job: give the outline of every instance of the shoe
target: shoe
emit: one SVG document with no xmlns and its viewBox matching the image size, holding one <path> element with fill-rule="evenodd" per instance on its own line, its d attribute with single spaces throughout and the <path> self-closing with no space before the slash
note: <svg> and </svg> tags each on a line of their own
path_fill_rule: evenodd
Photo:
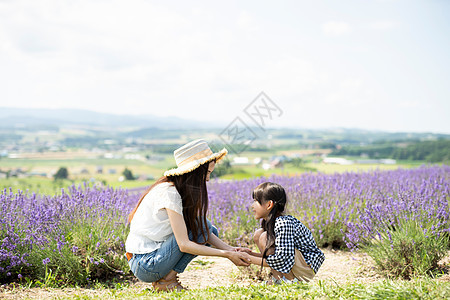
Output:
<svg viewBox="0 0 450 300">
<path fill-rule="evenodd" d="M 267 285 L 275 285 L 277 283 L 277 279 L 276 278 L 272 276 L 270 279 L 265 281 L 264 283 Z"/>
<path fill-rule="evenodd" d="M 157 281 L 152 283 L 152 285 L 156 291 L 178 291 L 187 290 L 187 288 L 183 287 L 179 281 L 178 276 L 175 276 L 173 279 L 169 280 L 161 279 Z"/>
</svg>

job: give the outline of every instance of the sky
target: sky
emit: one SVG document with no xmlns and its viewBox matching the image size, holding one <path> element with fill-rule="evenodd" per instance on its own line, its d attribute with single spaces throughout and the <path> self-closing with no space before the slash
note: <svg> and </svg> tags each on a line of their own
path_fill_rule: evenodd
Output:
<svg viewBox="0 0 450 300">
<path fill-rule="evenodd" d="M 210 1 L 79 0 L 75 1 L 57 0 L 0 0 L 0 107 L 39 108 L 78 108 L 108 113 L 156 116 L 174 116 L 186 119 L 227 124 L 238 118 L 247 123 L 252 123 L 245 109 L 258 103 L 256 97 L 263 91 L 278 110 L 263 126 L 271 127 L 318 128 L 357 128 L 395 132 L 402 131 L 450 133 L 450 1 L 443 0 L 301 1 Z"/>
</svg>

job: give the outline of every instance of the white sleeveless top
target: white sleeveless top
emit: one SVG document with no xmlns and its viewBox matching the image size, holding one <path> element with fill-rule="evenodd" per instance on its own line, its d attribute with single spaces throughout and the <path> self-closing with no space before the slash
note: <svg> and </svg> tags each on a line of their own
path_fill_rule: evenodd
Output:
<svg viewBox="0 0 450 300">
<path fill-rule="evenodd" d="M 164 208 L 168 208 L 182 215 L 182 200 L 180 195 L 173 184 L 168 182 L 164 182 L 155 186 L 144 198 L 136 211 L 134 216 L 130 224 L 130 231 L 125 244 L 126 251 L 135 254 L 140 254 L 149 253 L 161 247 L 162 242 L 168 239 L 173 233 L 166 209 Z"/>
</svg>

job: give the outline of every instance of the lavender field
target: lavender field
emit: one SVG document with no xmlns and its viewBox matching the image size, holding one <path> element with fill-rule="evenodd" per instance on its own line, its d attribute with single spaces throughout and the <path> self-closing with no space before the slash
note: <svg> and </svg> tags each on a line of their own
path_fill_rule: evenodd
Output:
<svg viewBox="0 0 450 300">
<path fill-rule="evenodd" d="M 382 270 L 396 268 L 401 269 L 395 275 L 408 278 L 414 275 L 442 272 L 437 268 L 437 261 L 445 255 L 449 248 L 450 191 L 449 186 L 450 166 L 424 166 L 416 169 L 335 174 L 305 173 L 295 177 L 277 176 L 238 181 L 226 181 L 214 180 L 209 183 L 209 217 L 218 228 L 221 236 L 231 244 L 251 246 L 250 235 L 259 226 L 250 210 L 252 189 L 264 181 L 276 182 L 285 187 L 288 195 L 288 213 L 295 216 L 311 229 L 319 246 L 365 251 L 371 254 Z M 120 277 L 130 272 L 124 256 L 124 244 L 127 234 L 126 217 L 134 206 L 142 190 L 127 190 L 90 186 L 68 187 L 58 195 L 36 195 L 31 192 L 3 190 L 0 195 L 0 282 L 51 281 L 60 284 L 84 284 L 91 281 Z"/>
</svg>

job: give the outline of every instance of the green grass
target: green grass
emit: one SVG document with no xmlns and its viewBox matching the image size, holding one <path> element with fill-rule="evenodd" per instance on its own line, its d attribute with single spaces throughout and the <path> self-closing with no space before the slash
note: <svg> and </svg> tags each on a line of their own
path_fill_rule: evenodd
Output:
<svg viewBox="0 0 450 300">
<path fill-rule="evenodd" d="M 14 193 L 18 190 L 33 192 L 37 194 L 44 194 L 51 195 L 60 194 L 62 188 L 66 188 L 73 184 L 77 185 L 92 181 L 90 177 L 81 178 L 77 180 L 62 180 L 54 181 L 53 179 L 40 177 L 31 177 L 27 178 L 14 178 L 2 179 L 0 183 L 0 190 L 12 188 Z M 136 180 L 119 182 L 116 178 L 115 180 L 105 180 L 106 184 L 115 188 L 128 188 L 147 187 L 154 183 L 154 180 L 150 180 L 140 181 Z M 96 176 L 95 182 L 102 183 L 105 177 L 103 176 Z"/>
<path fill-rule="evenodd" d="M 450 283 L 428 279 L 415 279 L 410 281 L 392 280 L 385 280 L 373 283 L 349 283 L 340 285 L 332 281 L 320 281 L 308 284 L 300 284 L 268 286 L 264 284 L 256 284 L 246 287 L 231 286 L 227 287 L 214 287 L 180 292 L 160 293 L 155 292 L 150 288 L 144 288 L 117 282 L 113 288 L 98 283 L 89 290 L 77 288 L 67 292 L 61 289 L 47 288 L 41 290 L 35 289 L 29 294 L 32 298 L 37 295 L 61 299 L 450 299 Z M 23 286 L 0 290 L 5 295 L 26 297 L 29 287 Z"/>
</svg>

